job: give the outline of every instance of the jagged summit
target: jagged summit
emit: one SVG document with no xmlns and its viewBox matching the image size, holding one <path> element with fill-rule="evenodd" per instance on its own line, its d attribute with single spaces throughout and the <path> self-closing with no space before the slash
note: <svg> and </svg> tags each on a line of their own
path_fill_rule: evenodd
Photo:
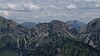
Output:
<svg viewBox="0 0 100 56">
<path fill-rule="evenodd" d="M 94 30 L 100 31 L 100 18 L 97 18 L 88 23 L 87 28 L 87 30 L 85 31 L 89 32 L 96 31 Z"/>
<path fill-rule="evenodd" d="M 78 20 L 73 20 L 74 22 L 78 22 Z"/>
<path fill-rule="evenodd" d="M 6 22 L 6 19 L 0 16 L 0 24 L 4 22 L 5 20 Z"/>
<path fill-rule="evenodd" d="M 51 23 L 65 23 L 59 20 L 52 20 Z"/>
<path fill-rule="evenodd" d="M 91 21 L 100 21 L 100 18 L 96 18 Z"/>
<path fill-rule="evenodd" d="M 27 33 L 28 31 L 23 28 L 25 27 L 19 27 L 19 26 L 15 21 L 6 19 L 2 17 L 0 17 L 0 48 L 2 48 L 4 49 L 3 51 L 0 51 L 1 52 L 5 51 L 7 49 L 5 49 L 6 48 L 10 49 L 12 49 L 16 50 L 16 49 L 20 50 L 20 48 L 24 45 L 21 45 L 23 44 L 21 43 L 26 44 L 22 42 L 27 42 L 26 41 L 26 37 L 28 40 L 29 36 L 28 38 L 29 34 Z M 4 48 L 3 47 L 5 47 L 5 48 Z M 24 48 L 25 47 L 23 47 L 23 48 Z M 0 50 L 1 50 L 2 49 L 0 49 Z M 17 54 L 18 54 L 18 53 L 17 52 Z M 20 54 L 20 53 L 19 52 L 19 54 Z M 1 55 L 1 54 L 0 53 L 0 55 Z"/>
<path fill-rule="evenodd" d="M 71 32 L 69 33 L 73 33 L 77 32 L 76 30 L 69 27 L 70 26 L 61 21 L 57 20 L 54 20 L 48 23 L 41 23 L 37 24 L 35 28 L 38 30 L 40 29 L 39 33 L 40 32 L 59 32 L 63 33 L 67 31 Z M 74 32 L 74 30 L 75 30 L 75 31 Z M 76 34 L 77 34 L 78 33 L 76 33 Z"/>
<path fill-rule="evenodd" d="M 7 19 L 4 18 L 0 16 L 0 26 L 2 27 L 3 26 L 7 26 L 8 25 L 12 27 L 16 27 L 18 25 L 15 21 Z"/>
<path fill-rule="evenodd" d="M 0 17 L 0 21 L 6 19 L 1 16 Z"/>
<path fill-rule="evenodd" d="M 81 33 L 83 33 L 83 37 L 85 33 L 85 36 L 86 34 L 85 39 L 84 43 L 86 43 L 90 45 L 95 48 L 99 49 L 100 47 L 99 48 L 100 44 L 100 18 L 97 18 L 93 20 L 88 23 L 84 28 L 85 29 L 81 29 Z"/>
</svg>

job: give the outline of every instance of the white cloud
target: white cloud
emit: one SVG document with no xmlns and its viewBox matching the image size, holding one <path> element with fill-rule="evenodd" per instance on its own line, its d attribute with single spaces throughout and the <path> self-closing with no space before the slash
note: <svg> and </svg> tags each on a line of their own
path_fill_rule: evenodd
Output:
<svg viewBox="0 0 100 56">
<path fill-rule="evenodd" d="M 7 6 L 11 9 L 16 9 L 17 5 L 15 4 L 8 4 Z"/>
<path fill-rule="evenodd" d="M 23 6 L 28 9 L 31 10 L 39 10 L 41 7 L 35 4 L 28 2 L 30 3 L 23 3 Z"/>
<path fill-rule="evenodd" d="M 100 0 L 86 0 L 86 2 L 91 2 L 100 3 Z"/>
<path fill-rule="evenodd" d="M 4 16 L 5 17 L 10 16 L 10 12 L 8 11 L 0 11 L 0 16 Z"/>
<path fill-rule="evenodd" d="M 85 0 L 89 2 L 90 2 L 95 0 Z"/>
<path fill-rule="evenodd" d="M 95 4 L 96 7 L 100 7 L 100 4 Z"/>
<path fill-rule="evenodd" d="M 12 19 L 16 19 L 18 23 L 19 20 L 20 22 L 27 21 L 36 21 L 40 22 L 38 21 L 42 22 L 41 21 L 40 19 L 45 20 L 43 21 L 56 19 L 58 18 L 62 20 L 67 20 L 69 19 L 65 19 L 68 18 L 75 18 L 79 20 L 78 18 L 82 18 L 83 20 L 83 18 L 87 20 L 87 18 L 91 17 L 94 18 L 92 17 L 97 17 L 96 15 L 100 16 L 100 9 L 99 11 L 100 4 L 100 0 L 33 0 L 35 1 L 31 0 L 12 0 L 14 1 L 10 0 L 9 1 L 7 0 L 2 0 L 2 1 L 0 0 L 1 4 L 0 2 L 0 8 L 1 12 L 0 10 L 0 15 L 7 16 L 8 18 L 10 17 Z M 94 8 L 97 8 L 98 7 L 98 11 Z M 85 15 L 84 12 L 87 12 Z M 91 14 L 93 13 L 95 13 L 95 14 Z M 94 12 L 99 12 L 97 13 Z M 64 15 L 65 17 L 64 19 Z M 63 17 L 63 19 L 61 18 Z"/>
<path fill-rule="evenodd" d="M 3 14 L 5 16 L 9 16 L 11 14 L 7 11 L 4 11 Z"/>
<path fill-rule="evenodd" d="M 30 5 L 31 10 L 32 9 L 36 9 L 37 10 L 41 8 L 37 5 L 32 5 L 34 4 Z"/>
<path fill-rule="evenodd" d="M 16 10 L 14 11 L 21 10 L 25 10 L 24 6 L 22 4 L 18 3 L 1 3 L 0 6 L 0 10 L 5 10 L 12 11 Z"/>
<path fill-rule="evenodd" d="M 76 9 L 77 7 L 77 6 L 73 4 L 70 4 L 66 7 L 69 9 Z"/>
</svg>

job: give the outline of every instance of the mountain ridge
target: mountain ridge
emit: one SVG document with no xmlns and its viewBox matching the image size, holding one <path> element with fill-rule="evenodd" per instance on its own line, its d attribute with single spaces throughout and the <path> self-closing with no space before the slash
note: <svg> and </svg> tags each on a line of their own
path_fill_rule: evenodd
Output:
<svg viewBox="0 0 100 56">
<path fill-rule="evenodd" d="M 85 43 L 89 44 L 90 45 L 95 48 L 99 49 L 100 39 L 99 40 L 100 34 L 99 35 L 100 31 L 100 18 L 97 18 L 93 20 L 88 23 L 88 24 L 85 28 L 84 32 L 81 33 L 86 34 L 87 34 L 87 36 L 84 42 Z"/>
<path fill-rule="evenodd" d="M 28 29 L 16 23 L 13 22 L 15 21 L 10 20 L 10 21 L 2 17 L 0 17 L 3 21 L 0 21 L 0 27 L 1 25 L 0 30 L 0 55 L 7 56 L 75 56 L 73 55 L 78 56 L 82 56 L 80 55 L 87 56 L 98 56 L 100 55 L 99 53 L 99 49 L 92 48 L 94 47 L 90 45 L 88 44 L 90 43 L 88 43 L 77 41 L 77 35 L 80 34 L 76 32 L 78 32 L 76 29 L 70 28 L 70 26 L 63 22 L 58 20 L 54 20 L 48 23 L 40 23 L 30 29 Z M 9 52 L 10 54 L 7 53 Z"/>
</svg>

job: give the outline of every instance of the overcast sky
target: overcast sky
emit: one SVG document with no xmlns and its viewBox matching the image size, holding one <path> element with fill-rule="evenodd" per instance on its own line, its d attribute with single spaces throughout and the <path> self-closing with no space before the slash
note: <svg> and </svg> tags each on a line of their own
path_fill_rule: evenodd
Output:
<svg viewBox="0 0 100 56">
<path fill-rule="evenodd" d="M 2 16 L 8 19 L 12 19 L 15 20 L 15 21 L 20 23 L 25 22 L 47 22 L 53 20 L 59 20 L 64 21 L 75 20 L 75 19 L 85 22 L 87 22 L 95 18 L 96 18 L 100 17 L 100 0 L 0 0 L 0 16 Z"/>
</svg>

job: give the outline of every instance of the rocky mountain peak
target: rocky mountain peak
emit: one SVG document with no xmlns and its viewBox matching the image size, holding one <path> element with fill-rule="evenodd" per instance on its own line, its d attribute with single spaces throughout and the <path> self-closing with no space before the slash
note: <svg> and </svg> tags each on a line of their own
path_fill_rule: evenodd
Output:
<svg viewBox="0 0 100 56">
<path fill-rule="evenodd" d="M 69 30 L 71 29 L 67 27 L 70 27 L 63 22 L 58 20 L 54 20 L 48 23 L 41 23 L 37 24 L 35 28 L 38 30 L 40 31 L 38 32 L 64 32 Z"/>
<path fill-rule="evenodd" d="M 0 27 L 4 26 L 8 26 L 15 27 L 17 26 L 17 23 L 16 22 L 12 20 L 6 19 L 0 16 Z"/>
<path fill-rule="evenodd" d="M 87 28 L 86 32 L 87 30 L 87 33 L 94 31 L 97 31 L 95 30 L 100 31 L 100 18 L 97 18 L 88 23 Z"/>
<path fill-rule="evenodd" d="M 0 21 L 6 20 L 5 19 L 5 17 L 4 19 L 1 15 L 0 17 Z"/>
<path fill-rule="evenodd" d="M 81 31 L 85 31 L 82 33 L 86 34 L 85 41 L 84 42 L 95 48 L 99 49 L 100 44 L 99 46 L 100 42 L 100 18 L 97 18 L 89 22 L 85 28 L 83 29 L 86 29 Z"/>
<path fill-rule="evenodd" d="M 54 20 L 50 22 L 55 24 L 58 23 L 56 24 L 65 23 L 59 20 Z"/>
<path fill-rule="evenodd" d="M 72 21 L 75 22 L 79 22 L 81 21 L 75 20 Z"/>
<path fill-rule="evenodd" d="M 81 55 L 85 56 L 89 54 L 91 56 L 91 53 L 92 53 L 93 56 L 96 55 L 98 56 L 98 50 L 96 53 L 92 47 L 90 49 L 89 45 L 85 45 L 85 44 L 79 42 L 79 44 L 76 40 L 74 35 L 76 32 L 76 30 L 71 28 L 65 23 L 61 21 L 57 20 L 53 20 L 52 22 L 46 23 L 40 23 L 38 24 L 34 27 L 30 29 L 27 29 L 20 25 L 17 25 L 17 23 L 11 20 L 5 19 L 2 17 L 1 16 L 0 27 L 0 55 L 3 56 L 71 56 L 69 55 L 74 56 L 74 55 L 77 56 Z M 92 43 L 96 44 L 99 43 L 94 41 L 95 39 L 91 39 L 93 37 L 94 38 L 93 34 L 91 37 L 89 36 L 84 42 L 88 43 L 88 42 L 91 44 Z M 88 38 L 89 38 L 92 40 L 90 40 L 88 41 Z M 91 42 L 90 43 L 89 41 L 93 41 Z M 91 52 L 89 52 L 90 50 Z M 96 40 L 97 41 L 97 38 Z"/>
</svg>

